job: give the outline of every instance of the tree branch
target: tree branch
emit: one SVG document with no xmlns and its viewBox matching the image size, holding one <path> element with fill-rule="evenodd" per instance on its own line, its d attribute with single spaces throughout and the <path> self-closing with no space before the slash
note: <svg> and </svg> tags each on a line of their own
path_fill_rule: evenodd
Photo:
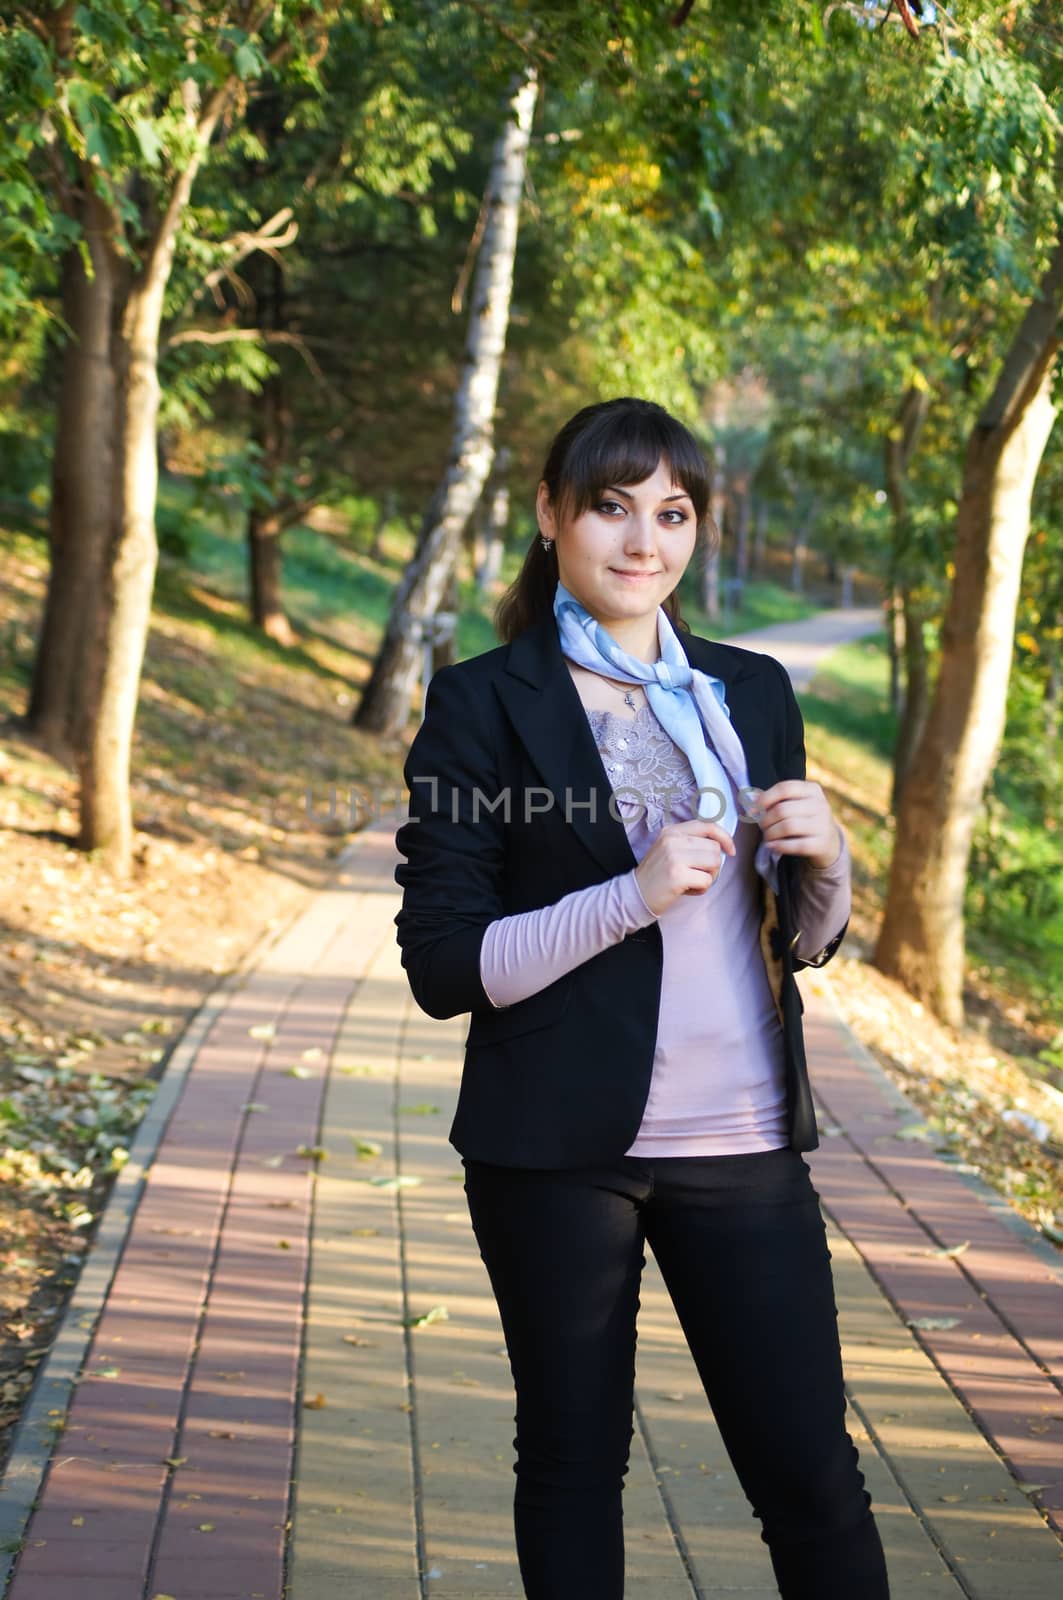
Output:
<svg viewBox="0 0 1063 1600">
<path fill-rule="evenodd" d="M 180 330 L 169 336 L 163 343 L 163 350 L 170 350 L 186 344 L 197 343 L 212 346 L 233 342 L 248 342 L 285 345 L 294 349 L 299 353 L 313 376 L 322 382 L 326 381 L 323 371 L 309 349 L 306 341 L 300 336 L 289 332 L 252 328 L 216 329 L 192 329 Z"/>
<path fill-rule="evenodd" d="M 1047 268 L 1007 354 L 996 385 L 978 420 L 978 431 L 1009 430 L 1025 408 L 1029 393 L 1040 386 L 1047 363 L 1052 360 L 1058 347 L 1061 304 L 1063 297 L 1063 234 L 1057 240 Z"/>
<path fill-rule="evenodd" d="M 251 295 L 243 281 L 236 276 L 234 269 L 239 263 L 259 249 L 276 261 L 278 252 L 292 244 L 298 235 L 299 225 L 293 219 L 293 209 L 285 205 L 254 232 L 240 231 L 221 244 L 221 250 L 232 249 L 231 257 L 210 271 L 184 304 L 176 320 L 182 319 L 205 292 L 215 290 L 222 279 L 228 279 L 236 289 L 237 295 L 245 304 L 250 303 Z M 219 296 L 215 295 L 215 303 L 222 304 Z"/>
</svg>

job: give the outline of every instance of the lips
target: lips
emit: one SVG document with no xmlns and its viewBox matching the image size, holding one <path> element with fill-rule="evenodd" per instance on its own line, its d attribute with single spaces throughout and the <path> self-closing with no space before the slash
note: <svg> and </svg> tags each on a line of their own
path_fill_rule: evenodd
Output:
<svg viewBox="0 0 1063 1600">
<path fill-rule="evenodd" d="M 623 569 L 610 569 L 614 574 L 622 577 L 642 579 L 659 575 L 658 571 L 631 571 Z"/>
</svg>

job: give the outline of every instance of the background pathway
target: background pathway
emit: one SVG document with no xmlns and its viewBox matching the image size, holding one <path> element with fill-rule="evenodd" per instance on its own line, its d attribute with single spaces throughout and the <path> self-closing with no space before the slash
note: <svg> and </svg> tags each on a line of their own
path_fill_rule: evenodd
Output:
<svg viewBox="0 0 1063 1600">
<path fill-rule="evenodd" d="M 395 1600 L 520 1595 L 511 1527 L 513 1400 L 500 1327 L 465 1211 L 460 1161 L 447 1139 L 460 1071 L 464 1021 L 432 1022 L 411 1001 L 394 939 L 394 817 L 354 841 L 334 889 L 317 896 L 285 934 L 209 1005 L 171 1066 L 172 1113 L 144 1132 L 38 1386 L 7 1474 L 1 1532 L 12 1543 L 10 1600 Z M 809 1052 L 824 1138 L 810 1160 L 829 1220 L 854 1433 L 880 1520 L 896 1594 L 988 1600 L 1046 1600 L 1063 1591 L 1063 1282 L 1058 1255 L 1001 1202 L 942 1160 L 916 1133 L 921 1121 L 842 1025 L 830 1001 L 831 969 L 802 974 Z M 625 1497 L 629 1600 L 768 1600 L 775 1592 L 766 1551 L 725 1456 L 652 1257 L 640 1315 L 636 1438 Z"/>
</svg>

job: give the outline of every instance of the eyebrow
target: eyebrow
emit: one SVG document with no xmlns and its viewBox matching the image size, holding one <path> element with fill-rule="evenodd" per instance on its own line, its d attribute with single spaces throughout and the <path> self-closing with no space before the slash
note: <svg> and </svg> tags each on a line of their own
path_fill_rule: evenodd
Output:
<svg viewBox="0 0 1063 1600">
<path fill-rule="evenodd" d="M 624 489 L 617 486 L 608 485 L 600 492 L 617 494 L 628 500 L 633 500 L 634 496 Z M 684 491 L 664 497 L 664 501 L 671 501 L 692 498 Z"/>
</svg>

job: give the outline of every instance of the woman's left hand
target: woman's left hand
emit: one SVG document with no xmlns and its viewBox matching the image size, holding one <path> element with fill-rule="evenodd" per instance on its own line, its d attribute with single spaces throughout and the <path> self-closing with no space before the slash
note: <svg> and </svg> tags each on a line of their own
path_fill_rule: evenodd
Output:
<svg viewBox="0 0 1063 1600">
<path fill-rule="evenodd" d="M 782 854 L 805 856 L 813 868 L 822 869 L 833 865 L 842 851 L 842 836 L 821 786 L 813 781 L 791 779 L 780 781 L 766 789 L 752 792 L 753 808 L 750 813 L 759 822 L 763 838 Z"/>
</svg>

